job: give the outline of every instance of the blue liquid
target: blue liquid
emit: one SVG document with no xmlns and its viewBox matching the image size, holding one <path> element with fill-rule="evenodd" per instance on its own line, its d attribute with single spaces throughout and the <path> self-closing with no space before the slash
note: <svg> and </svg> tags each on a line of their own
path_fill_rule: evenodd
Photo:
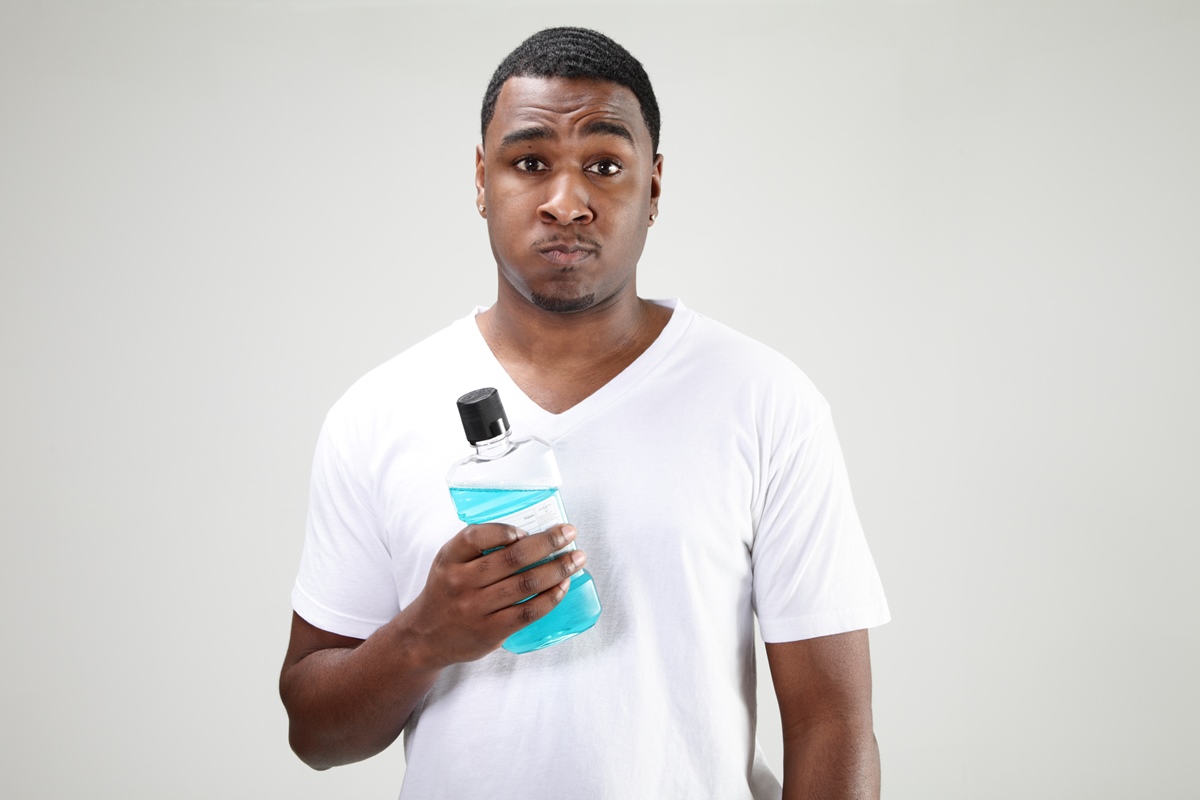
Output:
<svg viewBox="0 0 1200 800">
<path fill-rule="evenodd" d="M 502 645 L 505 649 L 515 653 L 525 653 L 551 646 L 581 633 L 592 627 L 600 616 L 601 608 L 592 577 L 584 568 L 572 575 L 568 591 L 559 603 L 550 613 L 510 636 Z M 451 487 L 450 492 L 460 519 L 468 524 L 478 524 L 491 521 L 517 513 L 556 495 L 557 488 L 533 489 L 490 489 Z"/>
<path fill-rule="evenodd" d="M 518 512 L 554 496 L 558 492 L 557 488 L 521 489 L 501 489 L 450 487 L 450 493 L 456 507 L 459 518 L 467 524 L 478 524 L 492 521 Z"/>
</svg>

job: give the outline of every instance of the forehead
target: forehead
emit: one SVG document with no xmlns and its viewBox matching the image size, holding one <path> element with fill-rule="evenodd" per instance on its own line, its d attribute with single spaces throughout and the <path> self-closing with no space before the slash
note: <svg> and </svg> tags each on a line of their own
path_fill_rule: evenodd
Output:
<svg viewBox="0 0 1200 800">
<path fill-rule="evenodd" d="M 625 125 L 640 145 L 643 138 L 646 150 L 650 149 L 650 139 L 637 98 L 627 87 L 608 81 L 577 78 L 514 76 L 505 82 L 499 94 L 487 134 L 488 143 L 498 141 L 513 131 L 524 128 L 543 127 L 567 131 L 597 121 L 608 121 Z"/>
</svg>

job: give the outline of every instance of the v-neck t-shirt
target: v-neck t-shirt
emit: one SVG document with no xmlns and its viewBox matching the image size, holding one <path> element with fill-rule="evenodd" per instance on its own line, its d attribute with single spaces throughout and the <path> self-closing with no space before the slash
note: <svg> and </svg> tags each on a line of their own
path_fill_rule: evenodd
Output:
<svg viewBox="0 0 1200 800">
<path fill-rule="evenodd" d="M 445 482 L 450 466 L 470 453 L 454 403 L 460 395 L 488 385 L 499 390 L 514 436 L 535 435 L 553 446 L 562 474 L 562 497 L 604 609 L 593 629 L 554 647 L 518 656 L 503 650 L 445 669 L 406 725 L 403 798 L 540 798 L 569 792 L 582 798 L 777 798 L 780 786 L 755 745 L 754 615 L 766 642 L 791 641 L 880 625 L 889 619 L 887 604 L 854 505 L 828 405 L 804 374 L 782 355 L 671 300 L 672 316 L 655 341 L 627 368 L 585 399 L 558 415 L 544 410 L 523 393 L 492 354 L 474 319 L 480 308 L 365 375 L 331 409 L 317 444 L 304 555 L 292 597 L 296 613 L 319 629 L 365 639 L 419 595 L 436 552 L 461 528 Z"/>
</svg>

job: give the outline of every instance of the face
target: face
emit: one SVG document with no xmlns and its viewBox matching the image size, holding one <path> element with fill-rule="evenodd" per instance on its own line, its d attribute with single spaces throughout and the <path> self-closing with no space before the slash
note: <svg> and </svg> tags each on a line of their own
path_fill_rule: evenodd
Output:
<svg viewBox="0 0 1200 800">
<path fill-rule="evenodd" d="M 501 299 L 516 299 L 548 311 L 570 313 L 636 298 L 635 274 L 660 191 L 662 160 L 654 151 L 637 99 L 628 88 L 610 82 L 559 78 L 513 77 L 503 85 L 482 146 L 476 150 L 478 203 L 485 207 L 491 246 L 499 269 Z"/>
</svg>

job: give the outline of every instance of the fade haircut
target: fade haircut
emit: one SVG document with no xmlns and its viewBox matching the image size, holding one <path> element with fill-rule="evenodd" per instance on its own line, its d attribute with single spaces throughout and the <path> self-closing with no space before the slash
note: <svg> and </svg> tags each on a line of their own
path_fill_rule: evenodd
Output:
<svg viewBox="0 0 1200 800">
<path fill-rule="evenodd" d="M 619 44 L 610 38 L 593 30 L 573 27 L 557 27 L 543 30 L 529 37 L 507 56 L 496 69 L 486 90 L 481 111 L 481 135 L 486 137 L 486 131 L 493 117 L 496 103 L 503 85 L 510 77 L 527 76 L 550 78 L 578 78 L 607 81 L 629 88 L 639 102 L 643 118 L 652 140 L 654 154 L 658 152 L 660 124 L 659 110 L 649 78 L 641 63 Z"/>
</svg>

